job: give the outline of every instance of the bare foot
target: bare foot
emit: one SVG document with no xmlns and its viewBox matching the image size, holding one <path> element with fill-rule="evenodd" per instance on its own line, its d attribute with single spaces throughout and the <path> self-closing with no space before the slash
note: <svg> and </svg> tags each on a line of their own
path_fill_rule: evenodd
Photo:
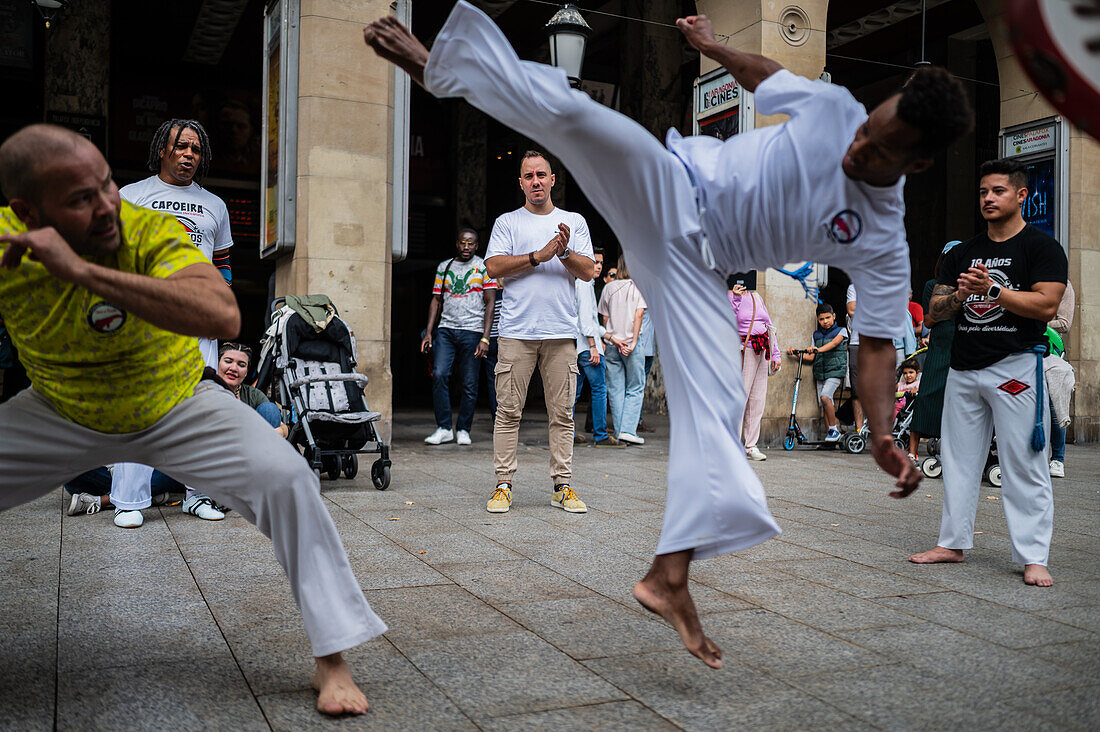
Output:
<svg viewBox="0 0 1100 732">
<path fill-rule="evenodd" d="M 938 563 L 959 563 L 964 561 L 964 553 L 960 550 L 954 550 L 936 546 L 934 549 L 920 553 L 912 555 L 908 558 L 908 561 L 919 564 Z"/>
<path fill-rule="evenodd" d="M 1025 564 L 1024 581 L 1027 584 L 1042 587 L 1049 587 L 1053 585 L 1053 578 L 1045 566 L 1038 564 Z"/>
<path fill-rule="evenodd" d="M 703 633 L 693 601 L 687 588 L 686 575 L 683 584 L 673 585 L 651 571 L 648 576 L 634 586 L 632 595 L 644 608 L 660 616 L 676 629 L 685 647 L 708 666 L 717 669 L 722 667 L 722 653 L 719 647 Z"/>
<path fill-rule="evenodd" d="M 423 87 L 424 83 L 424 70 L 429 57 L 429 52 L 409 30 L 392 16 L 385 16 L 363 28 L 365 42 L 382 58 L 396 65 L 408 73 L 412 79 Z"/>
<path fill-rule="evenodd" d="M 358 715 L 363 714 L 368 710 L 369 706 L 364 694 L 353 681 L 350 669 L 339 652 L 328 656 L 315 658 L 317 667 L 313 680 L 313 687 L 318 693 L 317 710 L 324 714 L 333 715 L 353 714 Z"/>
</svg>

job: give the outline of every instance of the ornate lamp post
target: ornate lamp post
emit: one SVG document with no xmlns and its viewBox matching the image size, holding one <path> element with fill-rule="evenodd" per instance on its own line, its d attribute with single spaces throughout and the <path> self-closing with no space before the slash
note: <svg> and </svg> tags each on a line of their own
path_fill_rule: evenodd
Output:
<svg viewBox="0 0 1100 732">
<path fill-rule="evenodd" d="M 563 69 L 568 77 L 571 85 L 575 88 L 579 87 L 587 41 L 592 30 L 582 16 L 578 8 L 572 4 L 565 4 L 550 20 L 545 27 L 549 37 L 551 64 Z"/>
</svg>

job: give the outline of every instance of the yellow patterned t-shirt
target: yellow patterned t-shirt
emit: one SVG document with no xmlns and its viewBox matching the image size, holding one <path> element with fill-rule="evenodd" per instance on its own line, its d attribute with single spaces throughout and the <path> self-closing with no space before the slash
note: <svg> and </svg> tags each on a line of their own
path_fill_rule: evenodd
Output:
<svg viewBox="0 0 1100 732">
<path fill-rule="evenodd" d="M 25 257 L 15 270 L 0 269 L 0 312 L 34 389 L 51 403 L 63 417 L 98 432 L 117 434 L 139 431 L 153 425 L 190 394 L 201 378 L 204 363 L 195 338 L 179 335 L 151 325 L 80 286 L 53 278 L 43 266 Z M 113 254 L 84 257 L 89 261 L 126 272 L 165 278 L 191 265 L 208 261 L 192 243 L 183 227 L 174 217 L 121 202 L 121 246 Z M 27 231 L 9 207 L 0 208 L 0 235 Z"/>
</svg>

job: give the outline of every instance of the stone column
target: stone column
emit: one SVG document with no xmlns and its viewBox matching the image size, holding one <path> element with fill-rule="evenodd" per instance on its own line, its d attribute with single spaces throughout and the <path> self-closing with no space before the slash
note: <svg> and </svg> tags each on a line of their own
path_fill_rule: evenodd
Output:
<svg viewBox="0 0 1100 732">
<path fill-rule="evenodd" d="M 276 295 L 327 293 L 355 334 L 359 352 L 358 370 L 370 377 L 366 395 L 370 408 L 384 414 L 383 436 L 388 439 L 392 420 L 392 382 L 390 368 L 391 247 L 390 243 L 393 94 L 393 67 L 377 58 L 363 43 L 362 26 L 391 11 L 386 0 L 301 0 L 298 107 L 298 196 L 295 252 L 276 261 Z"/>
<path fill-rule="evenodd" d="M 801 0 L 796 3 L 776 3 L 763 0 L 697 0 L 698 11 L 711 19 L 716 33 L 730 34 L 729 45 L 743 51 L 762 54 L 775 60 L 793 72 L 811 79 L 817 79 L 824 69 L 826 48 L 825 32 L 828 6 L 827 0 Z M 815 303 L 805 297 L 802 287 L 793 279 L 774 270 L 758 272 L 758 291 L 764 300 L 778 332 L 779 343 L 782 349 L 807 346 L 815 326 Z M 769 379 L 767 402 L 761 424 L 761 440 L 763 444 L 776 444 L 781 441 L 786 428 L 792 399 L 796 363 L 784 355 L 782 371 Z M 812 373 L 804 367 L 797 415 L 802 426 L 816 424 L 820 419 L 820 412 L 812 385 Z M 780 13 L 791 5 L 798 7 L 810 21 L 804 39 L 788 40 L 781 31 Z M 756 114 L 756 128 L 786 121 L 787 115 L 763 116 Z M 718 67 L 716 63 L 704 57 L 701 61 L 701 74 Z"/>
<path fill-rule="evenodd" d="M 1069 277 L 1076 290 L 1076 313 L 1067 341 L 1068 359 L 1076 372 L 1077 383 L 1072 406 L 1073 422 L 1067 436 L 1079 442 L 1095 442 L 1100 439 L 1100 275 L 1100 145 L 1078 129 L 1071 128 L 1069 144 L 1069 190 L 1063 194 L 1069 196 L 1068 242 Z M 1016 60 L 1008 41 L 1002 4 L 994 0 L 976 0 L 988 26 L 997 58 L 1001 93 L 1001 127 L 1007 127 L 1058 114 L 1039 94 Z"/>
</svg>

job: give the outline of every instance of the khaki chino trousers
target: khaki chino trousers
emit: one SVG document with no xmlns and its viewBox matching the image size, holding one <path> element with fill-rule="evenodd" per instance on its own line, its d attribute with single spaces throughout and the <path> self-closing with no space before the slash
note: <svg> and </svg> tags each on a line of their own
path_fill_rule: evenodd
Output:
<svg viewBox="0 0 1100 732">
<path fill-rule="evenodd" d="M 578 372 L 576 342 L 573 338 L 538 340 L 524 340 L 500 337 L 498 341 L 498 359 L 496 369 L 497 410 L 494 431 L 494 459 L 497 482 L 511 482 L 516 471 L 519 428 L 531 378 L 537 365 L 541 373 L 549 422 L 550 472 L 554 485 L 570 483 L 574 433 L 573 409 Z"/>
</svg>

